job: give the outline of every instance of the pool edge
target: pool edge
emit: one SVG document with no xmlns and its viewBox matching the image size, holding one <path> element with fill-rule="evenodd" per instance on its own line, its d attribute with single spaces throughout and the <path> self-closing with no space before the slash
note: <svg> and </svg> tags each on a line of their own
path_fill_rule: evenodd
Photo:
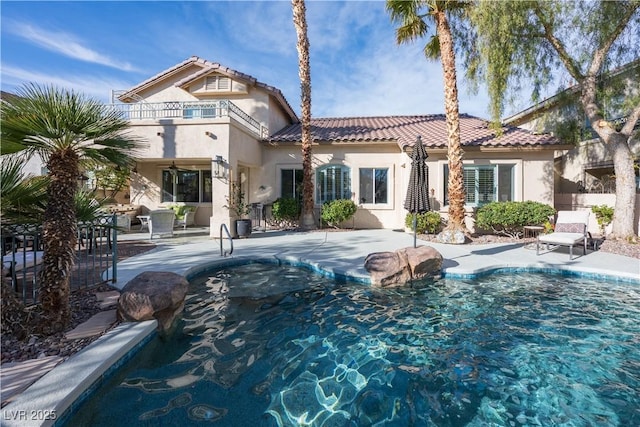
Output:
<svg viewBox="0 0 640 427">
<path fill-rule="evenodd" d="M 130 353 L 138 345 L 151 337 L 157 328 L 157 320 L 134 323 L 123 323 L 108 332 L 84 349 L 58 365 L 30 386 L 10 403 L 2 408 L 2 425 L 9 427 L 51 426 L 56 424 L 60 418 L 64 417 L 68 409 L 110 369 Z"/>
<path fill-rule="evenodd" d="M 157 328 L 156 320 L 138 323 L 122 323 L 77 354 L 57 366 L 29 387 L 12 402 L 2 409 L 2 425 L 10 427 L 37 426 L 52 426 L 66 418 L 69 408 L 85 393 L 113 366 L 117 364 L 145 340 L 153 336 Z M 640 278 L 621 272 L 617 275 L 582 267 L 560 267 L 543 263 L 529 264 L 515 264 L 499 265 L 466 271 L 459 268 L 444 268 L 442 277 L 456 279 L 473 279 L 488 275 L 515 272 L 524 272 L 571 275 L 640 285 Z M 250 256 L 230 257 L 199 264 L 186 270 L 184 276 L 189 280 L 199 274 L 213 269 L 258 262 L 304 267 L 324 276 L 338 280 L 347 280 L 364 284 L 370 284 L 370 278 L 354 270 L 344 270 L 324 266 L 317 262 L 293 256 L 280 256 L 274 255 L 261 257 Z M 26 415 L 33 411 L 44 413 L 54 411 L 59 420 L 11 420 L 11 411 L 25 411 Z"/>
</svg>

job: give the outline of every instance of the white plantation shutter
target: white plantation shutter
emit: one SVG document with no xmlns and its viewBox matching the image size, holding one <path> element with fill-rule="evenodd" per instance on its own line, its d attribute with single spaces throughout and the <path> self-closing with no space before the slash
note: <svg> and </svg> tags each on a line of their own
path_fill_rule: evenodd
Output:
<svg viewBox="0 0 640 427">
<path fill-rule="evenodd" d="M 231 91 L 231 78 L 224 76 L 208 76 L 205 80 L 205 90 L 210 91 Z"/>
</svg>

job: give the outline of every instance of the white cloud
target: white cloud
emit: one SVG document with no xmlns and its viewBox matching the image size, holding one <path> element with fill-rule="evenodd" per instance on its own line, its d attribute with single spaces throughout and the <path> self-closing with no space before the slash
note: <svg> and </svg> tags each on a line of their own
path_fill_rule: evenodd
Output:
<svg viewBox="0 0 640 427">
<path fill-rule="evenodd" d="M 2 64 L 2 80 L 3 90 L 10 91 L 27 83 L 33 82 L 39 85 L 52 85 L 81 93 L 107 103 L 111 102 L 111 89 L 124 89 L 132 86 L 131 82 L 127 82 L 106 78 L 101 78 L 94 75 L 89 76 L 69 75 L 63 77 L 27 70 Z"/>
<path fill-rule="evenodd" d="M 20 37 L 32 44 L 53 52 L 82 61 L 99 64 L 124 71 L 139 71 L 129 63 L 115 60 L 92 49 L 85 46 L 83 42 L 77 39 L 74 35 L 59 31 L 49 31 L 27 23 L 8 22 L 8 29 L 11 33 Z"/>
</svg>

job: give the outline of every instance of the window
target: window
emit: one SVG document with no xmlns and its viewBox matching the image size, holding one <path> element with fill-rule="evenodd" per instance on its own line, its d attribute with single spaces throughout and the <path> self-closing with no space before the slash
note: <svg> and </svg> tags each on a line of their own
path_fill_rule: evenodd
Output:
<svg viewBox="0 0 640 427">
<path fill-rule="evenodd" d="M 465 200 L 465 204 L 473 206 L 480 206 L 493 201 L 510 201 L 514 200 L 514 164 L 500 164 L 496 165 L 464 165 L 463 178 L 466 195 Z M 448 204 L 448 165 L 445 165 L 444 186 L 445 204 Z"/>
<path fill-rule="evenodd" d="M 293 198 L 298 200 L 302 200 L 302 193 L 303 171 L 302 169 L 281 169 L 281 190 L 280 194 L 282 198 Z"/>
<path fill-rule="evenodd" d="M 179 171 L 164 170 L 162 173 L 162 198 L 161 202 L 168 202 L 172 203 L 179 202 L 211 202 L 212 181 L 210 170 L 195 171 L 189 170 L 177 170 Z"/>
<path fill-rule="evenodd" d="M 316 177 L 316 202 L 319 204 L 338 199 L 351 199 L 351 191 L 350 168 L 343 166 L 326 166 L 317 170 Z"/>
<path fill-rule="evenodd" d="M 361 168 L 359 171 L 359 197 L 360 203 L 384 204 L 388 203 L 388 168 Z"/>
<path fill-rule="evenodd" d="M 215 118 L 217 109 L 216 105 L 212 103 L 208 103 L 198 104 L 191 103 L 183 109 L 183 118 L 187 119 L 200 118 Z"/>
<path fill-rule="evenodd" d="M 210 91 L 230 91 L 231 87 L 231 78 L 224 76 L 208 76 L 205 80 L 205 90 Z"/>
</svg>

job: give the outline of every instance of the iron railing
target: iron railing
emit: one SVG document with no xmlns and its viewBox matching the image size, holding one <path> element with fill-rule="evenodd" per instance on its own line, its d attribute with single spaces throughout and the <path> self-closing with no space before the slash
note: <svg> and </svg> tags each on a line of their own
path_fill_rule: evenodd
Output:
<svg viewBox="0 0 640 427">
<path fill-rule="evenodd" d="M 41 225 L 12 224 L 2 226 L 2 279 L 10 282 L 11 288 L 25 304 L 32 305 L 38 303 L 39 289 L 41 283 L 40 274 L 44 252 Z M 75 261 L 70 278 L 70 289 L 74 290 L 91 287 L 99 284 L 117 281 L 117 230 L 113 225 L 115 221 L 115 215 L 108 215 L 89 222 L 79 223 L 77 228 L 78 238 L 77 245 L 75 249 Z"/>
<path fill-rule="evenodd" d="M 241 123 L 252 132 L 261 137 L 268 136 L 268 130 L 257 121 L 232 102 L 228 100 L 211 100 L 207 101 L 180 101 L 158 102 L 152 103 L 146 102 L 109 104 L 109 108 L 121 114 L 122 117 L 128 120 L 159 119 L 193 119 L 226 117 L 230 117 Z"/>
</svg>

